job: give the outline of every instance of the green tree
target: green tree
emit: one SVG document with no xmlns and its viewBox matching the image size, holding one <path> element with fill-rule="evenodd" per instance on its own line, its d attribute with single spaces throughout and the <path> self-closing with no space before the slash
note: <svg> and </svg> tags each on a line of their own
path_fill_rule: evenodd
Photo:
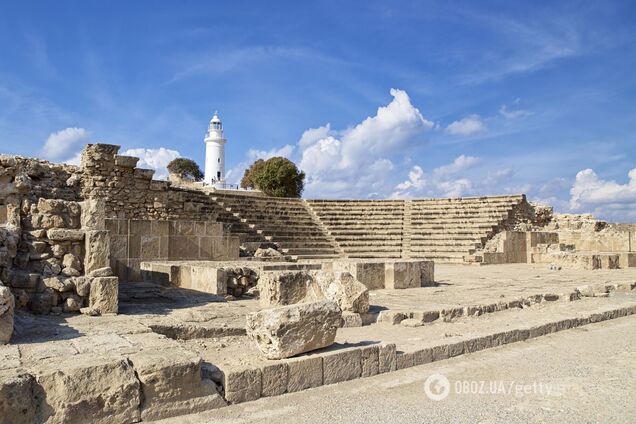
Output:
<svg viewBox="0 0 636 424">
<path fill-rule="evenodd" d="M 240 185 L 245 188 L 256 188 L 262 191 L 267 195 L 277 197 L 300 197 L 304 188 L 305 173 L 299 170 L 293 162 L 288 159 L 281 157 L 274 157 L 265 161 L 261 159 L 256 161 L 245 173 Z"/>
<path fill-rule="evenodd" d="M 190 159 L 186 158 L 178 158 L 171 161 L 167 166 L 167 168 L 170 173 L 178 176 L 182 179 L 192 181 L 199 181 L 203 180 L 204 176 L 200 168 L 196 162 Z"/>
<path fill-rule="evenodd" d="M 240 183 L 240 187 L 247 189 L 253 189 L 257 188 L 255 176 L 261 172 L 265 163 L 264 159 L 258 159 L 247 169 L 245 170 L 244 175 Z"/>
</svg>

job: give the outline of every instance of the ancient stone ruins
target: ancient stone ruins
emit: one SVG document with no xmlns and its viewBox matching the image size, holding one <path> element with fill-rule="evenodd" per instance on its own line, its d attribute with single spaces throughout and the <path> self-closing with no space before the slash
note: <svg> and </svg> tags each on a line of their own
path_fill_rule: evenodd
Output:
<svg viewBox="0 0 636 424">
<path fill-rule="evenodd" d="M 79 167 L 5 155 L 0 160 L 0 423 L 131 423 L 181 415 L 388 372 L 636 313 L 636 225 L 606 223 L 587 215 L 555 215 L 549 207 L 530 204 L 523 194 L 449 199 L 382 200 L 309 200 L 266 197 L 257 192 L 221 190 L 153 180 L 153 171 L 136 168 L 137 158 L 118 155 L 118 145 L 94 144 L 85 147 Z"/>
</svg>

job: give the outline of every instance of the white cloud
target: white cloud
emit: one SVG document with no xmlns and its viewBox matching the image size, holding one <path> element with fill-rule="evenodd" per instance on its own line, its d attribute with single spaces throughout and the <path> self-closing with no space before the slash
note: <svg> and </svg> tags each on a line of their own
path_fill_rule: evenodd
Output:
<svg viewBox="0 0 636 424">
<path fill-rule="evenodd" d="M 42 156 L 47 159 L 52 160 L 62 160 L 77 155 L 72 152 L 81 145 L 87 142 L 89 134 L 87 130 L 83 128 L 74 127 L 70 127 L 50 134 L 48 137 L 42 149 Z"/>
<path fill-rule="evenodd" d="M 435 169 L 434 173 L 438 175 L 449 175 L 457 173 L 467 169 L 477 164 L 481 160 L 477 157 L 467 156 L 462 154 L 455 159 L 451 164 L 441 166 Z"/>
<path fill-rule="evenodd" d="M 318 141 L 327 137 L 331 134 L 331 128 L 329 123 L 323 126 L 316 128 L 311 128 L 305 131 L 302 135 L 298 143 L 299 147 L 304 148 L 310 146 Z"/>
<path fill-rule="evenodd" d="M 390 157 L 412 147 L 408 143 L 413 141 L 417 135 L 434 127 L 433 122 L 425 119 L 417 108 L 413 106 L 407 93 L 398 89 L 391 89 L 392 100 L 388 105 L 379 107 L 375 115 L 368 117 L 352 127 L 339 131 L 333 130 L 329 124 L 305 131 L 298 143 L 301 157 L 299 166 L 307 175 L 306 192 L 307 196 L 325 196 L 329 197 L 360 196 L 370 192 L 386 192 L 390 187 L 388 172 L 395 169 Z"/>
<path fill-rule="evenodd" d="M 249 149 L 246 154 L 247 160 L 241 162 L 226 172 L 226 181 L 234 184 L 238 184 L 243 176 L 245 170 L 254 162 L 259 159 L 268 159 L 274 157 L 282 157 L 289 158 L 294 150 L 294 146 L 289 144 L 279 148 L 274 148 L 267 150 Z"/>
<path fill-rule="evenodd" d="M 274 148 L 267 151 L 263 150 L 253 149 L 249 149 L 247 153 L 248 158 L 253 161 L 260 159 L 268 159 L 274 157 L 289 157 L 294 150 L 294 146 L 289 144 L 279 148 Z"/>
<path fill-rule="evenodd" d="M 574 183 L 570 191 L 570 208 L 574 211 L 590 212 L 598 216 L 621 219 L 632 218 L 636 217 L 636 167 L 628 173 L 629 181 L 625 184 L 621 184 L 614 181 L 601 179 L 592 169 L 586 169 L 577 173 Z"/>
<path fill-rule="evenodd" d="M 167 179 L 169 173 L 166 166 L 174 159 L 181 157 L 180 152 L 162 147 L 161 147 L 156 149 L 135 148 L 126 150 L 122 155 L 139 157 L 140 159 L 137 165 L 140 168 L 154 169 L 155 171 L 154 179 Z"/>
<path fill-rule="evenodd" d="M 504 185 L 513 176 L 513 171 L 509 168 L 490 171 L 484 175 L 469 171 L 481 162 L 480 158 L 465 155 L 461 155 L 449 164 L 440 166 L 427 173 L 419 166 L 413 166 L 408 174 L 408 179 L 396 185 L 390 197 L 395 198 L 440 197 L 460 197 L 464 196 L 507 193 L 519 193 L 524 192 L 530 187 L 512 187 Z"/>
<path fill-rule="evenodd" d="M 507 119 L 515 119 L 525 117 L 531 115 L 532 115 L 532 113 L 528 111 L 522 109 L 512 110 L 508 109 L 507 105 L 504 105 L 500 107 L 499 112 L 500 115 Z"/>
<path fill-rule="evenodd" d="M 481 119 L 479 115 L 474 114 L 457 121 L 453 122 L 446 127 L 446 132 L 453 135 L 457 135 L 466 136 L 485 131 L 487 129 L 485 125 Z"/>
</svg>

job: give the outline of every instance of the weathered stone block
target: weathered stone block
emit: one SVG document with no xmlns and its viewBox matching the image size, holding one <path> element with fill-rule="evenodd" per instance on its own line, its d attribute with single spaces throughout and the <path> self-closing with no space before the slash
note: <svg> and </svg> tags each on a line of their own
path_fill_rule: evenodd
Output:
<svg viewBox="0 0 636 424">
<path fill-rule="evenodd" d="M 98 230 L 106 230 L 106 205 L 104 199 L 88 199 L 81 203 L 81 225 L 83 229 Z"/>
<path fill-rule="evenodd" d="M 287 391 L 289 375 L 289 371 L 287 363 L 282 362 L 280 363 L 264 366 L 261 368 L 262 380 L 262 396 L 264 397 L 281 395 Z"/>
<path fill-rule="evenodd" d="M 396 344 L 383 344 L 379 346 L 379 373 L 391 372 L 396 370 Z"/>
<path fill-rule="evenodd" d="M 353 349 L 342 350 L 323 355 L 323 380 L 324 384 L 331 384 L 343 381 L 347 381 L 361 377 L 361 358 L 362 360 L 361 350 L 355 348 Z"/>
<path fill-rule="evenodd" d="M 385 268 L 385 288 L 390 289 L 402 289 L 420 287 L 421 285 L 421 274 L 419 261 L 391 261 L 386 263 Z"/>
<path fill-rule="evenodd" d="M 333 261 L 332 268 L 333 272 L 348 272 L 357 280 L 366 286 L 370 290 L 383 289 L 385 286 L 385 261 L 366 261 L 344 260 L 339 260 L 337 261 Z"/>
<path fill-rule="evenodd" d="M 287 392 L 290 393 L 300 391 L 315 387 L 323 386 L 323 358 L 319 356 L 314 357 L 303 357 L 288 361 L 287 360 L 288 370 L 288 379 Z"/>
<path fill-rule="evenodd" d="M 426 287 L 435 285 L 434 270 L 434 261 L 420 261 L 420 282 L 421 287 Z"/>
<path fill-rule="evenodd" d="M 9 288 L 4 286 L 0 283 L 0 345 L 8 343 L 10 340 L 13 332 L 14 324 L 14 319 L 15 299 Z"/>
<path fill-rule="evenodd" d="M 315 281 L 326 299 L 332 300 L 337 302 L 342 311 L 349 311 L 357 313 L 366 313 L 369 309 L 369 296 L 367 287 L 358 281 L 349 272 L 330 272 L 318 271 L 313 274 Z"/>
<path fill-rule="evenodd" d="M 84 230 L 76 229 L 67 229 L 55 228 L 51 228 L 47 230 L 47 236 L 49 240 L 56 241 L 80 241 L 84 240 L 85 233 Z"/>
<path fill-rule="evenodd" d="M 379 374 L 379 345 L 371 345 L 373 346 L 368 346 L 361 349 L 361 377 L 368 377 Z"/>
<path fill-rule="evenodd" d="M 37 422 L 58 423 L 91 423 L 136 422 L 140 420 L 139 406 L 140 402 L 140 384 L 135 375 L 133 368 L 125 358 L 119 357 L 98 356 L 94 354 L 85 354 L 43 362 L 33 370 L 37 382 L 36 395 L 40 399 Z"/>
<path fill-rule="evenodd" d="M 119 282 L 118 277 L 99 277 L 91 280 L 90 288 L 89 307 L 101 314 L 112 313 L 118 313 L 118 290 Z"/>
<path fill-rule="evenodd" d="M 267 307 L 287 305 L 303 302 L 307 302 L 324 298 L 317 290 L 313 290 L 313 277 L 306 272 L 290 272 L 266 271 L 261 273 L 258 283 L 260 302 L 263 306 Z"/>
<path fill-rule="evenodd" d="M 226 400 L 231 403 L 238 403 L 255 400 L 261 397 L 262 377 L 260 369 L 241 369 L 239 370 L 232 370 L 224 372 L 224 387 Z"/>
<path fill-rule="evenodd" d="M 104 230 L 86 231 L 85 248 L 85 255 L 84 268 L 86 273 L 88 274 L 94 270 L 110 266 L 110 243 L 109 232 Z"/>
<path fill-rule="evenodd" d="M 246 327 L 248 336 L 254 340 L 261 351 L 268 359 L 278 359 L 285 358 L 331 345 L 335 339 L 336 331 L 342 324 L 341 310 L 334 301 L 321 301 L 319 302 L 298 304 L 263 310 L 246 315 Z"/>
<path fill-rule="evenodd" d="M 141 385 L 142 396 L 141 415 L 142 420 L 153 420 L 207 410 L 225 406 L 225 401 L 218 393 L 214 384 L 201 378 L 201 358 L 193 353 L 182 349 L 165 349 L 158 351 L 147 351 L 129 356 Z"/>
<path fill-rule="evenodd" d="M 115 165 L 127 168 L 135 168 L 136 165 L 139 160 L 139 158 L 130 156 L 116 155 L 115 154 L 114 160 L 115 158 Z"/>
<path fill-rule="evenodd" d="M 0 424 L 31 424 L 36 422 L 36 400 L 34 395 L 35 381 L 34 377 L 28 373 L 25 369 L 15 369 L 0 370 Z"/>
</svg>

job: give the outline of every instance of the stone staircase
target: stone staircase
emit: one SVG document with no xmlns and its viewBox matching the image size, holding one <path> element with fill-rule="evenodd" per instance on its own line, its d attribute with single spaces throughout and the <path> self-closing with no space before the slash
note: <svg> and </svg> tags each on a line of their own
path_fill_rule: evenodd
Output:
<svg viewBox="0 0 636 424">
<path fill-rule="evenodd" d="M 340 246 L 348 258 L 398 258 L 402 257 L 403 226 L 405 202 L 401 200 L 308 200 L 307 204 L 316 214 Z"/>
<path fill-rule="evenodd" d="M 513 217 L 516 206 L 525 202 L 525 195 L 513 195 L 442 199 L 396 200 L 310 200 L 306 202 L 340 246 L 347 257 L 354 258 L 424 258 L 444 263 L 462 263 L 500 229 L 505 222 Z"/>
<path fill-rule="evenodd" d="M 215 193 L 212 197 L 224 210 L 224 215 L 219 217 L 221 221 L 231 223 L 233 233 L 241 233 L 244 241 L 249 242 L 257 242 L 268 241 L 276 243 L 281 247 L 282 252 L 294 259 L 323 259 L 339 257 L 341 253 L 334 239 L 326 233 L 323 227 L 301 199 L 250 196 L 226 193 Z"/>
<path fill-rule="evenodd" d="M 454 263 L 463 263 L 467 257 L 483 246 L 486 241 L 499 230 L 504 222 L 512 217 L 515 206 L 525 202 L 525 196 L 521 195 L 445 199 L 435 199 L 413 200 L 411 215 L 411 257 L 431 259 L 437 262 Z"/>
</svg>

